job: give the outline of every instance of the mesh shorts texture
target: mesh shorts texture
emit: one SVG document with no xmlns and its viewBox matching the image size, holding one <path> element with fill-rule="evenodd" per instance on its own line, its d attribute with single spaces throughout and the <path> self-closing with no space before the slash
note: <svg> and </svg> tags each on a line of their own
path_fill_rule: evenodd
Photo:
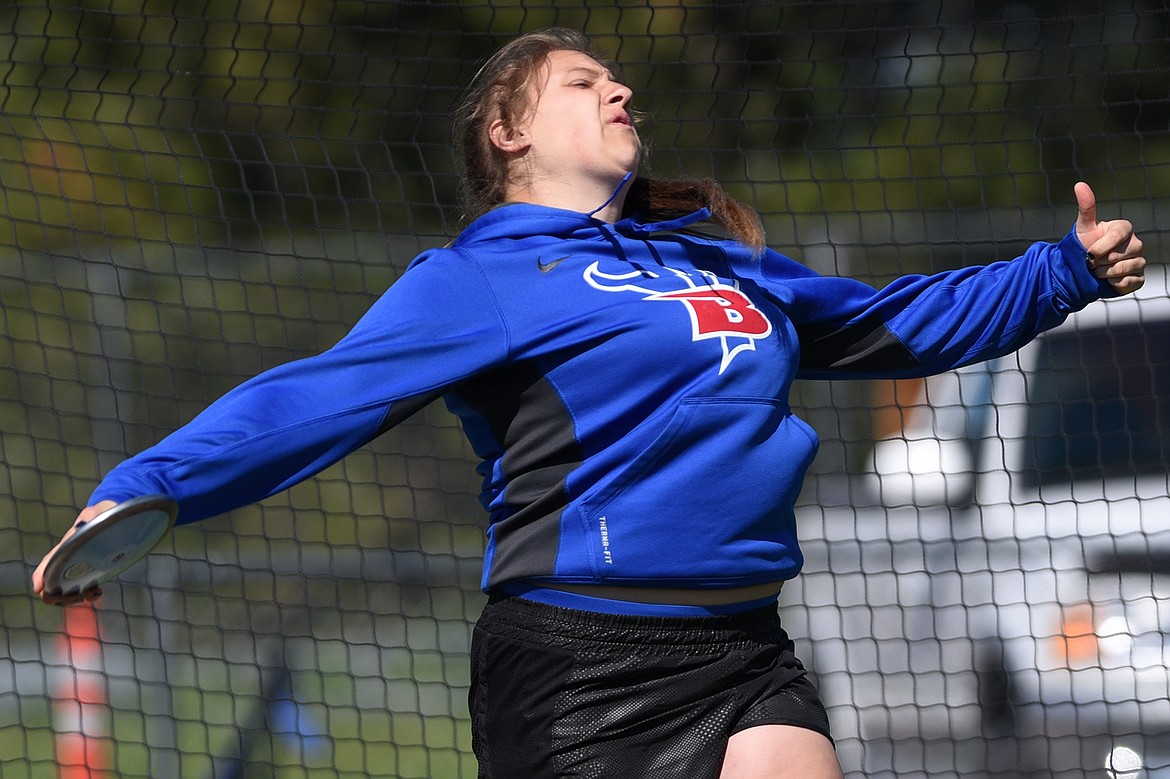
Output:
<svg viewBox="0 0 1170 779">
<path fill-rule="evenodd" d="M 473 724 L 473 748 L 479 761 L 481 779 L 572 777 L 599 779 L 614 777 L 718 777 L 728 737 L 740 730 L 765 723 L 801 726 L 829 736 L 828 718 L 815 688 L 793 651 L 774 605 L 738 614 L 709 617 L 650 617 L 606 615 L 494 596 L 477 623 L 473 637 L 470 706 Z"/>
</svg>

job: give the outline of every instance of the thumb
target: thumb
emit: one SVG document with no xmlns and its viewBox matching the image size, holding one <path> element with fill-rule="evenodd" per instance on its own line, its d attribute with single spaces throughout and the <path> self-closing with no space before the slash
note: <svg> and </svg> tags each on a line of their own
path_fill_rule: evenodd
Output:
<svg viewBox="0 0 1170 779">
<path fill-rule="evenodd" d="M 1086 182 L 1078 182 L 1074 188 L 1078 209 L 1078 216 L 1075 229 L 1079 236 L 1093 231 L 1098 225 L 1096 214 L 1096 201 L 1094 192 Z"/>
</svg>

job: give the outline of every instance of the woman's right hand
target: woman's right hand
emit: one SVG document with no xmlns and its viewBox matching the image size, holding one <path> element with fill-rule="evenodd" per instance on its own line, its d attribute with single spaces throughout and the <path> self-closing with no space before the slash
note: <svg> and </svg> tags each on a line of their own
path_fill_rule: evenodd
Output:
<svg viewBox="0 0 1170 779">
<path fill-rule="evenodd" d="M 32 574 L 32 588 L 34 593 L 47 603 L 62 606 L 96 600 L 103 593 L 98 585 L 81 591 L 64 594 L 58 592 L 46 592 L 44 584 L 44 571 L 50 557 L 62 543 L 88 522 L 103 512 L 117 505 L 117 501 L 107 500 L 85 508 L 79 514 L 73 524 L 53 548 L 46 553 Z"/>
</svg>

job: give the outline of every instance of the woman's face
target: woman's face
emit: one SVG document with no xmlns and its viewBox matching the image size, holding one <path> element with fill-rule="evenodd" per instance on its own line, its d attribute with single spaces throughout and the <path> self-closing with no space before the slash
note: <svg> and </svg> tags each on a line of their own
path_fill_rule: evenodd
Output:
<svg viewBox="0 0 1170 779">
<path fill-rule="evenodd" d="M 553 51 L 534 81 L 534 107 L 513 131 L 513 137 L 521 146 L 529 187 L 550 183 L 559 186 L 601 186 L 608 196 L 626 173 L 636 172 L 641 152 L 641 144 L 628 111 L 632 91 L 615 80 L 611 73 L 590 56 L 576 51 Z"/>
</svg>

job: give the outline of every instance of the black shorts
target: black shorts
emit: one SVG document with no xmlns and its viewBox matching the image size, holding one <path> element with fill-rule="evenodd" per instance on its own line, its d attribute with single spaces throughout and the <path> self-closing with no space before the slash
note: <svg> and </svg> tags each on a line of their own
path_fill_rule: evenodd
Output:
<svg viewBox="0 0 1170 779">
<path fill-rule="evenodd" d="M 718 777 L 729 736 L 741 730 L 763 724 L 796 725 L 830 736 L 827 713 L 780 623 L 775 604 L 737 614 L 703 617 L 649 617 L 600 614 L 537 603 L 512 597 L 492 597 L 478 622 L 473 635 L 470 703 L 473 743 L 481 779 L 541 779 L 547 777 L 689 777 Z"/>
</svg>

